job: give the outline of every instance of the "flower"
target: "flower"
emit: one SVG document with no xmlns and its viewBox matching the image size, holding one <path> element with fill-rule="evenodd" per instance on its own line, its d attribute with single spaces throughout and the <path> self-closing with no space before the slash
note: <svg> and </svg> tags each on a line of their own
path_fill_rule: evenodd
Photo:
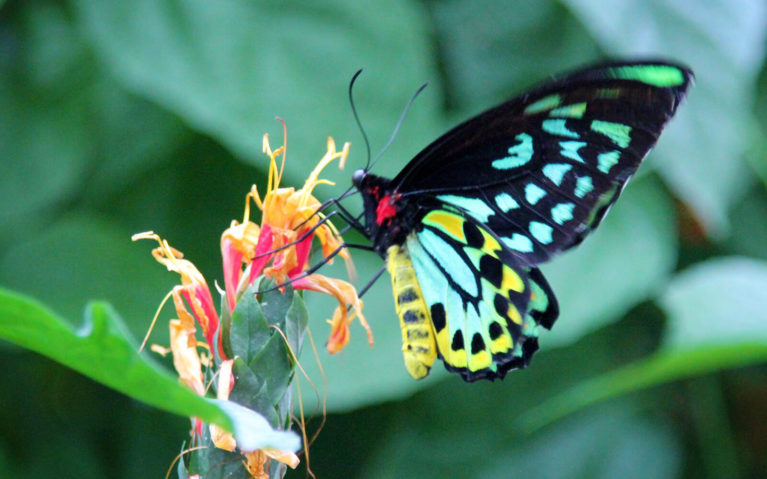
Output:
<svg viewBox="0 0 767 479">
<path fill-rule="evenodd" d="M 331 334 L 326 348 L 332 353 L 339 351 L 349 342 L 351 322 L 357 317 L 366 330 L 371 346 L 373 341 L 372 334 L 362 313 L 363 304 L 353 285 L 345 281 L 309 272 L 309 256 L 314 238 L 321 244 L 322 262 L 331 263 L 335 256 L 342 256 L 351 270 L 350 256 L 337 229 L 321 211 L 323 206 L 312 194 L 317 185 L 332 183 L 319 177 L 325 167 L 338 158 L 341 168 L 348 154 L 349 143 L 338 152 L 332 138 L 328 138 L 327 151 L 300 189 L 280 187 L 285 165 L 285 146 L 273 151 L 265 134 L 263 144 L 270 161 L 267 188 L 262 198 L 254 184 L 246 195 L 243 222 L 233 221 L 220 237 L 225 295 L 223 318 L 234 310 L 241 295 L 262 275 L 272 280 L 282 289 L 289 283 L 296 289 L 316 291 L 333 296 L 339 302 L 331 321 Z M 181 276 L 181 284 L 174 287 L 170 294 L 178 317 L 170 321 L 170 349 L 154 346 L 153 350 L 165 354 L 170 351 L 181 382 L 201 396 L 208 395 L 204 380 L 211 373 L 219 376 L 216 389 L 218 399 L 227 400 L 235 384 L 232 368 L 235 358 L 228 358 L 224 350 L 220 323 L 207 282 L 197 268 L 163 238 L 151 231 L 134 235 L 132 240 L 151 239 L 159 244 L 151 253 L 156 260 Z M 270 460 L 277 460 L 295 469 L 299 459 L 293 452 L 266 448 L 253 451 L 242 451 L 244 466 L 253 478 L 266 477 Z M 230 451 L 237 449 L 237 443 L 232 434 L 214 425 L 209 425 L 210 437 L 214 447 Z M 260 225 L 250 220 L 251 200 L 262 213 Z M 198 439 L 202 437 L 203 425 L 201 420 L 192 417 L 193 432 Z M 200 327 L 205 343 L 196 339 L 196 323 Z M 211 354 L 199 354 L 199 346 L 208 349 Z M 282 155 L 281 167 L 277 168 L 277 158 Z M 203 376 L 203 366 L 211 369 Z M 228 353 L 236 355 L 236 350 Z"/>
<path fill-rule="evenodd" d="M 180 273 L 182 284 L 173 288 L 171 293 L 181 326 L 179 327 L 192 332 L 188 337 L 189 341 L 194 340 L 194 325 L 190 318 L 194 317 L 202 329 L 203 334 L 211 351 L 214 351 L 213 344 L 214 337 L 219 325 L 219 318 L 215 308 L 209 288 L 204 278 L 194 264 L 183 258 L 183 254 L 170 246 L 168 242 L 153 232 L 149 231 L 133 235 L 131 240 L 150 239 L 156 240 L 160 246 L 152 251 L 153 257 L 170 271 Z M 217 349 L 219 356 L 225 359 L 225 354 L 221 348 L 220 337 Z M 186 304 L 191 308 L 191 316 L 187 308 Z"/>
<path fill-rule="evenodd" d="M 334 160 L 339 159 L 342 168 L 349 151 L 348 142 L 339 153 L 332 138 L 328 138 L 326 152 L 300 189 L 280 186 L 285 164 L 285 146 L 272 151 L 268 135 L 264 135 L 263 148 L 271 160 L 266 191 L 262 199 L 255 185 L 247 195 L 243 223 L 234 221 L 222 235 L 221 244 L 224 268 L 224 279 L 228 306 L 233 309 L 238 297 L 262 273 L 279 284 L 290 282 L 294 288 L 315 291 L 331 295 L 339 302 L 330 322 L 331 334 L 326 348 L 332 353 L 340 351 L 349 341 L 349 326 L 356 317 L 366 330 L 369 342 L 373 343 L 372 333 L 362 313 L 363 304 L 352 285 L 345 281 L 316 274 L 305 275 L 313 239 L 317 237 L 322 247 L 323 260 L 330 263 L 336 254 L 345 259 L 350 269 L 350 257 L 337 230 L 321 211 L 322 205 L 313 195 L 314 188 L 321 184 L 334 184 L 319 177 L 322 170 Z M 250 201 L 262 211 L 261 226 L 250 221 Z M 282 155 L 281 167 L 277 168 L 277 158 Z"/>
</svg>

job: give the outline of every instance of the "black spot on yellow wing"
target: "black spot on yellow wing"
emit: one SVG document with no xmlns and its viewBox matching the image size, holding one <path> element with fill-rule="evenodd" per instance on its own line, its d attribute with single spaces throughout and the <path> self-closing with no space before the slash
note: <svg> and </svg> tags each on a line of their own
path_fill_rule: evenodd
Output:
<svg viewBox="0 0 767 479">
<path fill-rule="evenodd" d="M 471 345 L 471 354 L 478 354 L 486 349 L 485 343 L 480 333 L 475 333 L 472 338 Z"/>
<path fill-rule="evenodd" d="M 463 336 L 462 331 L 458 330 L 454 334 L 451 345 L 451 349 L 454 351 L 460 351 L 464 349 L 464 340 Z"/>
<path fill-rule="evenodd" d="M 499 258 L 486 254 L 481 257 L 479 264 L 480 273 L 482 277 L 488 280 L 491 284 L 497 288 L 501 288 L 503 277 L 503 265 Z"/>
<path fill-rule="evenodd" d="M 444 305 L 441 303 L 435 303 L 430 308 L 432 320 L 436 333 L 438 334 L 445 328 L 446 324 L 446 317 Z"/>
<path fill-rule="evenodd" d="M 503 328 L 499 322 L 495 321 L 490 324 L 489 331 L 491 340 L 495 340 L 499 338 L 503 333 Z"/>
<path fill-rule="evenodd" d="M 482 233 L 477 226 L 467 221 L 463 221 L 463 232 L 466 242 L 469 247 L 480 249 L 484 243 L 484 237 Z"/>
</svg>

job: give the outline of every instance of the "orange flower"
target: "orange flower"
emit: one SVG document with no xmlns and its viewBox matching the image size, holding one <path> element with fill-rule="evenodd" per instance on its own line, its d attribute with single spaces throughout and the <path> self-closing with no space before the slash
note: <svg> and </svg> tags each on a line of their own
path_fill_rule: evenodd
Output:
<svg viewBox="0 0 767 479">
<path fill-rule="evenodd" d="M 309 176 L 301 189 L 280 186 L 285 160 L 285 146 L 272 151 L 267 135 L 264 135 L 263 146 L 270 159 L 270 166 L 266 191 L 262 199 L 255 185 L 247 195 L 243 223 L 234 221 L 222 235 L 221 244 L 224 268 L 224 279 L 228 306 L 233 309 L 239 296 L 262 273 L 279 284 L 290 282 L 294 288 L 317 291 L 334 296 L 339 303 L 333 315 L 331 337 L 328 343 L 328 350 L 332 353 L 340 351 L 348 341 L 350 323 L 356 316 L 367 331 L 369 343 L 373 342 L 372 333 L 361 312 L 363 304 L 352 285 L 345 281 L 317 274 L 303 275 L 308 268 L 308 262 L 312 241 L 316 237 L 321 245 L 324 260 L 330 263 L 336 254 L 347 260 L 347 266 L 351 268 L 350 257 L 337 230 L 320 211 L 322 205 L 313 195 L 314 188 L 321 184 L 334 184 L 318 177 L 322 170 L 334 160 L 339 159 L 342 168 L 348 154 L 349 143 L 339 153 L 332 138 L 328 138 L 326 153 Z M 261 226 L 250 221 L 250 200 L 262 211 Z M 277 168 L 277 157 L 282 154 L 282 165 Z"/>
<path fill-rule="evenodd" d="M 213 340 L 219 324 L 219 318 L 215 308 L 209 288 L 204 278 L 197 268 L 190 261 L 183 259 L 183 254 L 170 246 L 168 242 L 152 231 L 132 235 L 132 240 L 149 239 L 156 240 L 160 246 L 152 251 L 153 257 L 170 271 L 180 273 L 182 285 L 174 287 L 171 293 L 173 297 L 176 311 L 186 330 L 195 328 L 187 319 L 191 316 L 186 306 L 190 307 L 192 315 L 198 322 L 209 347 L 213 351 Z M 217 350 L 221 358 L 226 359 L 218 340 Z"/>
</svg>

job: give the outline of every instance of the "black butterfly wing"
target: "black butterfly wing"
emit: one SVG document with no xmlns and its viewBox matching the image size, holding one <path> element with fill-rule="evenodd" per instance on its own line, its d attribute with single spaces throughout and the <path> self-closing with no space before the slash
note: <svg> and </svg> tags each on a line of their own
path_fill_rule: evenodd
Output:
<svg viewBox="0 0 767 479">
<path fill-rule="evenodd" d="M 546 260 L 553 254 L 578 244 L 601 220 L 652 147 L 684 97 L 693 76 L 688 68 L 661 62 L 615 63 L 586 69 L 549 82 L 523 95 L 491 109 L 451 130 L 418 154 L 392 181 L 395 191 L 420 203 L 443 202 L 453 206 L 488 226 L 515 254 L 522 264 L 533 265 Z"/>
</svg>

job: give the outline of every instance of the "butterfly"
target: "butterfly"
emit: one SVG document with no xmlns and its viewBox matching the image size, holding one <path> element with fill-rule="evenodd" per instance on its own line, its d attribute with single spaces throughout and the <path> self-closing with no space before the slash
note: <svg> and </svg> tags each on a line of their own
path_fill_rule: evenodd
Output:
<svg viewBox="0 0 767 479">
<path fill-rule="evenodd" d="M 395 304 L 402 332 L 404 362 L 409 374 L 418 379 L 427 376 L 436 358 L 467 381 L 503 378 L 509 370 L 526 367 L 538 346 L 539 327 L 550 329 L 560 313 L 555 295 L 537 265 L 577 245 L 598 226 L 678 108 L 694 78 L 689 68 L 666 62 L 644 61 L 608 63 L 583 69 L 542 84 L 453 128 L 416 155 L 392 180 L 374 175 L 364 168 L 353 173 L 352 183 L 362 195 L 364 213 L 361 229 L 384 260 L 391 277 Z"/>
</svg>

